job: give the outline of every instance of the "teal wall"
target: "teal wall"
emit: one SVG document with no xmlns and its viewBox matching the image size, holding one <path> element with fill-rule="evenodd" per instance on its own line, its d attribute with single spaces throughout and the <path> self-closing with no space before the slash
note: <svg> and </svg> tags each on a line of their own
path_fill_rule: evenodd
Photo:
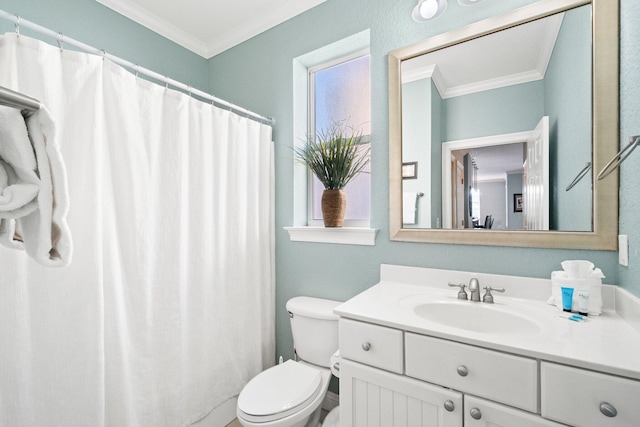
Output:
<svg viewBox="0 0 640 427">
<path fill-rule="evenodd" d="M 207 60 L 189 51 L 148 29 L 139 25 L 93 0 L 1 0 L 0 9 L 65 35 L 156 72 L 204 91 L 209 91 Z M 0 18 L 0 33 L 14 32 L 14 25 Z M 38 38 L 43 38 L 22 27 L 19 33 Z M 55 45 L 55 40 L 43 39 Z M 69 49 L 74 49 L 70 46 L 65 47 Z"/>
<path fill-rule="evenodd" d="M 284 309 L 286 300 L 298 294 L 345 300 L 375 284 L 379 279 L 379 265 L 385 263 L 542 277 L 550 277 L 551 272 L 560 268 L 560 262 L 566 259 L 589 259 L 602 268 L 610 283 L 618 282 L 617 256 L 615 252 L 535 249 L 406 243 L 390 241 L 388 221 L 388 115 L 387 52 L 426 38 L 534 2 L 529 0 L 485 1 L 471 7 L 462 7 L 455 1 L 449 1 L 446 13 L 428 24 L 415 24 L 410 17 L 415 0 L 330 0 L 325 3 L 212 59 L 210 63 L 211 85 L 216 93 L 232 101 L 277 118 L 274 134 L 276 153 L 276 240 L 277 286 L 277 353 L 291 356 L 292 339 L 289 330 L 289 320 Z M 290 149 L 293 143 L 292 64 L 294 58 L 361 31 L 371 29 L 372 129 L 372 227 L 379 229 L 374 247 L 292 242 L 283 227 L 293 225 L 293 166 Z"/>
<path fill-rule="evenodd" d="M 636 0 L 621 0 L 621 8 L 620 12 L 621 20 L 620 53 L 621 57 L 620 68 L 620 106 L 621 110 L 620 121 L 620 131 L 621 147 L 626 146 L 630 136 L 640 135 L 640 37 L 638 37 L 638 28 L 640 28 L 640 3 Z M 640 214 L 640 149 L 636 149 L 621 167 L 620 173 L 619 208 L 620 206 L 619 223 L 620 234 L 626 234 L 629 238 L 629 267 L 618 266 L 618 283 L 635 295 L 640 296 Z"/>
<path fill-rule="evenodd" d="M 450 141 L 534 130 L 544 113 L 544 82 L 540 80 L 533 82 L 523 83 L 445 99 L 444 104 L 444 123 L 445 141 Z"/>
<path fill-rule="evenodd" d="M 415 225 L 404 225 L 408 228 L 431 228 L 431 208 L 434 197 L 431 193 L 431 179 L 430 166 L 432 161 L 431 156 L 431 147 L 434 142 L 431 139 L 432 132 L 430 119 L 432 115 L 431 109 L 432 85 L 430 79 L 421 79 L 403 84 L 403 92 L 409 95 L 402 97 L 402 110 L 406 112 L 406 120 L 403 119 L 402 128 L 403 137 L 406 142 L 403 146 L 403 162 L 418 161 L 417 174 L 417 179 L 409 179 L 403 180 L 403 192 L 422 192 L 425 196 L 417 198 L 417 220 Z"/>
<path fill-rule="evenodd" d="M 442 143 L 444 136 L 443 123 L 442 116 L 443 118 L 444 101 L 441 97 L 432 79 L 431 80 L 431 143 L 431 171 L 434 176 L 442 176 Z M 431 211 L 432 221 L 431 219 L 432 228 L 442 228 L 442 186 L 440 180 L 431 180 L 431 199 L 432 204 Z"/>
<path fill-rule="evenodd" d="M 567 193 L 566 188 L 591 159 L 591 143 L 592 139 L 591 124 L 591 68 L 587 65 L 592 63 L 591 38 L 584 35 L 590 34 L 591 18 L 591 7 L 585 6 L 565 13 L 560 32 L 544 80 L 545 115 L 549 115 L 550 139 L 550 183 L 552 187 L 550 205 L 550 229 L 570 231 L 592 230 L 592 197 L 591 174 L 587 175 Z M 575 66 L 583 63 L 587 66 Z"/>
<path fill-rule="evenodd" d="M 402 243 L 390 241 L 388 223 L 388 126 L 387 51 L 534 2 L 534 0 L 488 0 L 466 9 L 451 0 L 445 14 L 429 24 L 416 24 L 409 18 L 415 0 L 331 0 L 208 61 L 133 23 L 92 0 L 3 0 L 0 8 L 56 30 L 201 89 L 210 88 L 217 95 L 263 114 L 275 116 L 274 138 L 276 146 L 276 183 L 277 341 L 279 354 L 291 356 L 291 338 L 284 306 L 286 300 L 295 295 L 308 295 L 345 300 L 379 281 L 379 263 L 385 263 L 542 277 L 548 277 L 563 259 L 589 259 L 602 268 L 609 283 L 618 283 L 640 297 L 640 220 L 637 214 L 640 210 L 640 149 L 622 166 L 620 197 L 620 229 L 630 240 L 630 267 L 618 267 L 616 252 L 555 250 Z M 290 148 L 293 144 L 292 61 L 296 57 L 367 28 L 371 28 L 372 78 L 372 226 L 379 229 L 375 247 L 291 242 L 282 227 L 293 223 L 293 165 Z M 640 3 L 635 0 L 621 0 L 621 143 L 626 144 L 629 136 L 640 134 L 640 39 L 636 36 L 640 23 Z M 0 22 L 0 30 L 13 32 L 13 26 Z"/>
</svg>

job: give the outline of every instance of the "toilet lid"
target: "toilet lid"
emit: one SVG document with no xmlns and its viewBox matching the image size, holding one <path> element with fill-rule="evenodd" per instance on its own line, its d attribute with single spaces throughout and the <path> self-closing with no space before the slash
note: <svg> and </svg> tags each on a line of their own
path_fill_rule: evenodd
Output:
<svg viewBox="0 0 640 427">
<path fill-rule="evenodd" d="M 305 404 L 316 396 L 321 382 L 321 375 L 320 371 L 291 360 L 284 363 L 263 371 L 251 380 L 244 388 L 238 398 L 238 408 L 247 415 L 262 417 L 278 414 L 285 412 L 290 413 L 297 407 Z"/>
</svg>

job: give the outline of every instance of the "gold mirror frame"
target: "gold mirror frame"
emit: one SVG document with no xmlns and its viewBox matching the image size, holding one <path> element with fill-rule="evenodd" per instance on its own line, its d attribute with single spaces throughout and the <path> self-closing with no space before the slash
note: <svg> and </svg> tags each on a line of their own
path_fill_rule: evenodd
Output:
<svg viewBox="0 0 640 427">
<path fill-rule="evenodd" d="M 619 0 L 543 0 L 536 3 L 436 36 L 415 44 L 392 51 L 388 54 L 389 76 L 389 137 L 390 239 L 396 241 L 502 246 L 604 250 L 617 250 L 618 216 L 618 174 L 616 173 L 601 181 L 597 180 L 597 174 L 616 153 L 619 143 Z M 427 53 L 570 9 L 588 4 L 592 4 L 593 73 L 592 131 L 593 143 L 593 232 L 536 231 L 459 230 L 451 229 L 402 229 L 402 196 L 401 65 L 402 61 Z"/>
</svg>

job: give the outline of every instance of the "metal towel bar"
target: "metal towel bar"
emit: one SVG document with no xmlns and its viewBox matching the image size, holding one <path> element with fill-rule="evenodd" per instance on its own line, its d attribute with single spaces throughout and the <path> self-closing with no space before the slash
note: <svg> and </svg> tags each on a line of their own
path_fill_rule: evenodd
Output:
<svg viewBox="0 0 640 427">
<path fill-rule="evenodd" d="M 600 172 L 598 175 L 598 180 L 602 180 L 614 171 L 632 152 L 637 146 L 640 142 L 640 135 L 630 137 L 629 145 L 626 146 L 611 159 Z"/>
<path fill-rule="evenodd" d="M 23 113 L 30 113 L 39 110 L 41 105 L 39 101 L 35 99 L 20 93 L 14 91 L 4 87 L 0 86 L 0 105 L 6 106 L 19 109 L 23 111 Z"/>
<path fill-rule="evenodd" d="M 588 162 L 585 167 L 581 170 L 573 181 L 566 187 L 566 191 L 568 191 L 572 189 L 589 171 L 592 167 L 592 163 Z"/>
</svg>

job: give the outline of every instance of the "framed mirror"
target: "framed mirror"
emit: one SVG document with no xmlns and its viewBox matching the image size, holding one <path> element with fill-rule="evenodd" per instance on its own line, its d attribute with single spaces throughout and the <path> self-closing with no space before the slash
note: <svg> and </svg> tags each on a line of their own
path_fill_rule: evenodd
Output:
<svg viewBox="0 0 640 427">
<path fill-rule="evenodd" d="M 618 67 L 619 5 L 617 0 L 543 0 L 537 3 L 389 52 L 390 202 L 390 238 L 399 241 L 553 248 L 617 250 L 618 175 L 599 181 L 596 174 L 617 151 L 619 126 L 619 72 Z"/>
</svg>

